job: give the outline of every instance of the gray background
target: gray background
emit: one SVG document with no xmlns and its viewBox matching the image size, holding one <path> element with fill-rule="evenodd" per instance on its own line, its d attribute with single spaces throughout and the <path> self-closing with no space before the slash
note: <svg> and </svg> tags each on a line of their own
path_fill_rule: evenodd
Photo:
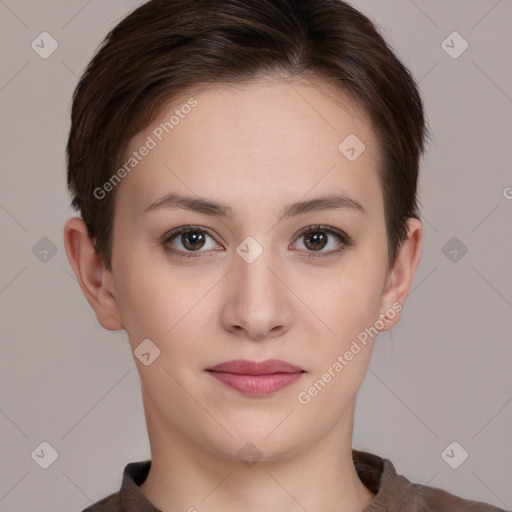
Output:
<svg viewBox="0 0 512 512">
<path fill-rule="evenodd" d="M 444 488 L 465 497 L 486 501 L 507 509 L 512 508 L 512 383 L 510 367 L 512 352 L 512 71 L 512 0 L 354 0 L 353 4 L 372 17 L 420 83 L 433 136 L 422 166 L 421 197 L 425 234 L 423 254 L 401 321 L 391 334 L 380 335 L 356 410 L 354 446 L 391 459 L 399 472 L 415 482 Z M 0 283 L 1 346 L 0 367 L 0 512 L 76 512 L 119 488 L 124 464 L 150 457 L 136 368 L 123 331 L 110 333 L 99 326 L 74 277 L 63 248 L 62 227 L 72 214 L 65 185 L 65 151 L 71 95 L 78 77 L 107 31 L 140 1 L 130 0 L 82 0 L 72 1 L 0 0 L 1 74 L 0 78 L 1 154 L 0 221 L 2 241 Z M 30 47 L 43 30 L 49 32 L 60 46 L 45 60 Z M 470 454 L 457 469 L 452 469 L 440 454 L 454 440 Z M 42 469 L 31 455 L 44 440 L 58 452 L 58 459 L 47 469 Z M 461 50 L 461 39 L 445 39 L 456 30 L 470 45 L 457 59 L 446 53 Z M 452 463 L 461 459 L 460 447 L 449 453 Z"/>
</svg>

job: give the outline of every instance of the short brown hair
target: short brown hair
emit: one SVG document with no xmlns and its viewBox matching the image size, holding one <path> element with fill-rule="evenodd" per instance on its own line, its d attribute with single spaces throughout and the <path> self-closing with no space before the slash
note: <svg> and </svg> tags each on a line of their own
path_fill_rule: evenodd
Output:
<svg viewBox="0 0 512 512">
<path fill-rule="evenodd" d="M 123 154 L 132 137 L 151 123 L 168 101 L 190 88 L 212 83 L 239 83 L 263 75 L 272 76 L 284 71 L 292 76 L 317 76 L 326 78 L 352 97 L 371 119 L 381 147 L 379 175 L 384 197 L 389 263 L 393 263 L 407 232 L 406 220 L 410 217 L 419 218 L 417 207 L 417 188 L 419 161 L 427 134 L 421 97 L 413 78 L 367 17 L 342 0 L 149 0 L 129 14 L 110 31 L 92 59 L 74 91 L 67 151 L 67 183 L 72 196 L 72 206 L 80 212 L 96 251 L 107 269 L 111 270 L 112 232 L 116 189 L 99 201 L 93 191 L 105 184 L 122 163 Z"/>
</svg>

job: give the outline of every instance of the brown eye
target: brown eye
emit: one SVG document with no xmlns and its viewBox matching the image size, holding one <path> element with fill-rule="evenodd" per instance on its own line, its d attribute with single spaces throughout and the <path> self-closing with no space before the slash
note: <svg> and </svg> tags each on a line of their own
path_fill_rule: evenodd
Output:
<svg viewBox="0 0 512 512">
<path fill-rule="evenodd" d="M 192 226 L 182 226 L 167 234 L 161 242 L 167 252 L 187 258 L 203 256 L 210 249 L 214 249 L 219 247 L 214 238 L 206 230 Z"/>
<path fill-rule="evenodd" d="M 187 250 L 194 250 L 201 249 L 205 243 L 205 239 L 204 232 L 197 230 L 193 231 L 188 231 L 181 234 L 181 242 Z"/>
<path fill-rule="evenodd" d="M 352 239 L 343 232 L 323 226 L 310 226 L 307 230 L 303 231 L 298 237 L 298 241 L 303 241 L 304 250 L 299 252 L 304 252 L 306 257 L 329 257 L 344 250 L 353 245 Z"/>
<path fill-rule="evenodd" d="M 311 231 L 305 235 L 305 246 L 314 251 L 323 249 L 327 244 L 328 238 L 325 232 L 319 231 Z"/>
</svg>

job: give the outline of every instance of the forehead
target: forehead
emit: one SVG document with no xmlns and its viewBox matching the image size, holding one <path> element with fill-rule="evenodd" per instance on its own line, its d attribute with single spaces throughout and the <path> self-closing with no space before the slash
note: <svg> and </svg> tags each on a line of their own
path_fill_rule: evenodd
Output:
<svg viewBox="0 0 512 512">
<path fill-rule="evenodd" d="M 331 192 L 333 187 L 355 194 L 360 201 L 375 201 L 375 194 L 380 195 L 376 168 L 378 160 L 377 140 L 368 118 L 350 97 L 327 82 L 321 81 L 310 82 L 303 79 L 281 80 L 261 79 L 234 85 L 216 84 L 189 91 L 167 104 L 153 122 L 130 141 L 124 160 L 137 160 L 121 183 L 123 192 L 118 202 L 130 204 L 129 214 L 138 215 L 153 201 L 166 193 L 176 190 L 219 199 L 231 198 L 236 211 L 236 200 L 242 205 L 253 201 L 283 204 L 285 193 L 295 200 L 310 192 Z"/>
</svg>

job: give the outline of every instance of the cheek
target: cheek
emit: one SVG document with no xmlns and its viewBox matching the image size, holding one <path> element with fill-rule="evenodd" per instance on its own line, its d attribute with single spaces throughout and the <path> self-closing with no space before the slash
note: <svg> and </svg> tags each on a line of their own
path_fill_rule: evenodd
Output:
<svg viewBox="0 0 512 512">
<path fill-rule="evenodd" d="M 324 416 L 328 424 L 332 424 L 348 408 L 350 403 L 355 397 L 368 368 L 376 335 L 375 324 L 379 314 L 382 275 L 378 272 L 379 266 L 367 267 L 371 263 L 365 260 L 347 268 L 347 272 L 342 272 L 322 286 L 321 292 L 317 294 L 315 303 L 320 307 L 315 311 L 329 328 L 327 332 L 319 321 L 312 328 L 311 339 L 322 340 L 314 344 L 314 350 L 310 350 L 308 359 L 311 363 L 311 373 L 300 390 L 297 400 L 307 410 L 311 417 Z M 314 335 L 320 331 L 328 333 L 323 336 Z"/>
<path fill-rule="evenodd" d="M 386 272 L 385 266 L 382 258 L 366 257 L 363 253 L 354 254 L 346 260 L 346 265 L 337 272 L 333 272 L 330 278 L 322 283 L 317 292 L 315 303 L 319 305 L 323 311 L 323 315 L 328 318 L 333 330 L 344 339 L 354 336 L 361 330 L 373 324 L 378 317 L 383 284 Z"/>
<path fill-rule="evenodd" d="M 194 268 L 186 270 L 154 255 L 158 249 L 152 248 L 151 256 L 147 251 L 124 251 L 123 256 L 115 262 L 116 273 L 121 277 L 116 280 L 116 292 L 127 332 L 133 345 L 140 343 L 144 338 L 154 339 L 161 349 L 188 332 L 187 338 L 191 339 L 190 328 L 194 331 L 204 327 L 206 318 L 216 311 L 220 314 L 227 296 L 220 291 L 227 282 L 219 284 L 217 275 Z M 331 345 L 331 351 L 339 349 L 365 328 L 373 325 L 378 316 L 381 288 L 385 273 L 386 249 L 377 239 L 383 238 L 377 234 L 367 235 L 357 248 L 346 253 L 338 263 L 324 267 L 302 266 L 283 269 L 287 280 L 293 283 L 294 292 L 303 301 L 307 308 L 292 296 L 282 297 L 293 310 L 294 323 L 308 323 L 313 337 L 318 340 L 319 329 L 324 333 L 320 338 L 328 340 L 327 346 Z M 123 245 L 136 247 L 136 241 Z M 197 340 L 205 334 L 197 331 Z M 236 282 L 228 287 L 233 291 Z M 232 275 L 227 277 L 227 281 L 234 279 Z M 196 277 L 199 271 L 202 277 Z"/>
<path fill-rule="evenodd" d="M 313 372 L 305 388 L 304 403 L 311 399 L 319 411 L 335 402 L 340 407 L 354 398 L 365 375 L 369 364 L 376 334 L 375 322 L 379 319 L 382 285 L 386 271 L 386 252 L 375 247 L 372 250 L 361 250 L 347 258 L 344 265 L 319 287 L 314 301 L 319 307 L 316 312 L 329 328 L 325 336 L 311 336 L 322 341 L 316 344 L 312 359 Z M 317 331 L 322 327 L 319 323 Z"/>
<path fill-rule="evenodd" d="M 216 297 L 214 288 L 219 276 L 201 273 L 202 277 L 193 278 L 192 273 L 187 277 L 179 267 L 167 263 L 164 258 L 151 264 L 143 265 L 141 255 L 134 255 L 130 260 L 126 259 L 118 264 L 119 275 L 123 276 L 116 288 L 119 302 L 126 330 L 133 350 L 145 339 L 151 339 L 161 351 L 160 361 L 168 367 L 177 366 L 184 358 L 192 365 L 202 352 L 198 346 L 205 337 L 205 331 L 215 311 Z"/>
<path fill-rule="evenodd" d="M 117 298 L 125 324 L 126 330 L 130 337 L 130 341 L 135 344 L 146 338 L 157 340 L 169 331 L 183 313 L 181 311 L 186 301 L 182 293 L 178 293 L 178 277 L 173 278 L 165 268 L 161 268 L 152 264 L 144 264 L 144 255 L 132 254 L 131 258 L 124 258 L 118 262 L 117 269 L 120 276 L 116 284 Z"/>
</svg>

